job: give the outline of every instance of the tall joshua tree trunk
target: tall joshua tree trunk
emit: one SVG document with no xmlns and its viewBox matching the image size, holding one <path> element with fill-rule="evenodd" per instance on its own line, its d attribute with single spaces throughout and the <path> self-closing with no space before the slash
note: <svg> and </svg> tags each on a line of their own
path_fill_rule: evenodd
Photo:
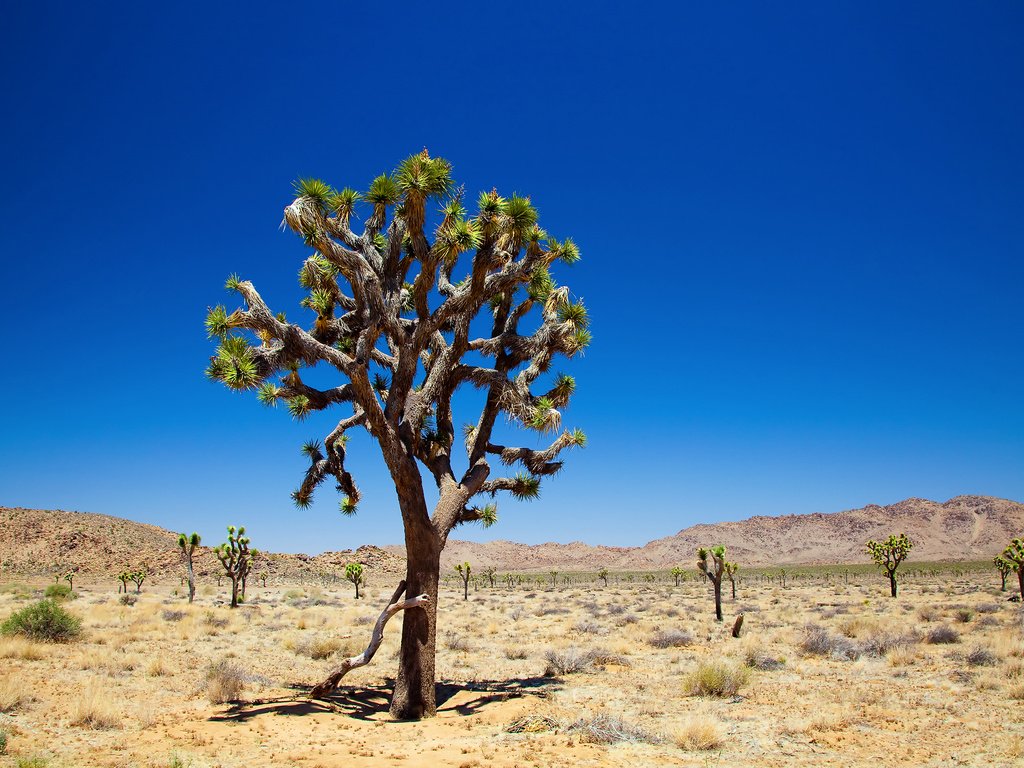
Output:
<svg viewBox="0 0 1024 768">
<path fill-rule="evenodd" d="M 891 597 L 896 598 L 898 589 L 896 576 L 894 572 L 890 572 L 889 576 L 891 592 Z"/>
</svg>

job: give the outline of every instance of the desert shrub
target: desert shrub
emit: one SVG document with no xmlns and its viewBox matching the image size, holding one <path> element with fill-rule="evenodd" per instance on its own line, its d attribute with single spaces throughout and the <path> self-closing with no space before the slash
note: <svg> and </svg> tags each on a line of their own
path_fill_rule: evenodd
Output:
<svg viewBox="0 0 1024 768">
<path fill-rule="evenodd" d="M 457 632 L 449 630 L 445 635 L 444 644 L 448 650 L 460 652 L 467 652 L 471 649 L 468 641 Z"/>
<path fill-rule="evenodd" d="M 28 699 L 28 688 L 24 679 L 14 674 L 5 674 L 0 679 L 0 713 L 8 713 L 22 706 Z"/>
<path fill-rule="evenodd" d="M 239 667 L 233 664 L 228 659 L 223 659 L 209 666 L 206 674 L 208 699 L 211 704 L 220 704 L 237 700 L 244 687 L 247 677 L 246 673 Z"/>
<path fill-rule="evenodd" d="M 122 605 L 129 606 L 134 606 L 137 602 L 137 596 L 129 594 L 124 594 L 120 596 L 119 601 Z"/>
<path fill-rule="evenodd" d="M 528 657 L 528 653 L 525 647 L 526 646 L 519 645 L 515 646 L 509 646 L 504 649 L 504 654 L 507 659 L 514 660 L 521 660 Z"/>
<path fill-rule="evenodd" d="M 719 749 L 724 745 L 724 740 L 718 726 L 714 721 L 703 718 L 689 720 L 673 732 L 673 740 L 678 748 L 690 751 L 707 751 Z"/>
<path fill-rule="evenodd" d="M 355 618 L 354 624 L 360 626 L 367 625 L 375 623 L 376 619 L 375 617 L 368 615 L 362 615 Z"/>
<path fill-rule="evenodd" d="M 785 659 L 777 657 L 759 648 L 750 648 L 745 652 L 744 661 L 747 666 L 754 669 L 765 671 L 773 671 L 779 669 L 785 665 Z"/>
<path fill-rule="evenodd" d="M 954 614 L 956 620 L 961 623 L 968 623 L 974 618 L 974 611 L 967 608 L 958 608 Z"/>
<path fill-rule="evenodd" d="M 212 627 L 219 629 L 227 627 L 230 622 L 230 618 L 217 616 L 213 611 L 207 611 L 204 617 L 204 623 Z"/>
<path fill-rule="evenodd" d="M 43 757 L 35 756 L 37 757 L 22 757 L 17 759 L 16 768 L 48 768 L 49 764 L 48 760 Z"/>
<path fill-rule="evenodd" d="M 0 755 L 5 755 L 7 752 L 8 736 L 6 731 L 0 728 Z"/>
<path fill-rule="evenodd" d="M 637 623 L 640 619 L 634 614 L 630 613 L 622 616 L 616 621 L 616 625 L 619 626 L 631 625 Z"/>
<path fill-rule="evenodd" d="M 848 639 L 830 632 L 824 627 L 808 625 L 804 630 L 799 646 L 802 652 L 808 655 L 828 656 L 832 658 L 851 660 L 858 658 L 860 653 L 855 644 Z"/>
<path fill-rule="evenodd" d="M 605 648 L 599 647 L 588 650 L 587 653 L 592 663 L 600 667 L 611 664 L 629 667 L 630 663 L 625 657 L 620 654 L 615 653 Z"/>
<path fill-rule="evenodd" d="M 607 607 L 607 611 L 608 615 L 612 616 L 616 616 L 624 614 L 626 610 L 625 606 L 617 604 L 613 604 Z"/>
<path fill-rule="evenodd" d="M 901 633 L 884 630 L 879 630 L 868 635 L 859 645 L 860 652 L 868 656 L 881 657 L 893 650 L 906 648 L 918 643 L 918 637 L 910 633 Z"/>
<path fill-rule="evenodd" d="M 918 609 L 917 614 L 918 618 L 922 621 L 929 622 L 935 621 L 941 616 L 938 610 L 931 606 L 924 606 Z"/>
<path fill-rule="evenodd" d="M 181 620 L 187 615 L 185 611 L 181 610 L 163 610 L 161 615 L 163 620 L 170 622 L 176 622 Z"/>
<path fill-rule="evenodd" d="M 0 634 L 9 635 L 20 635 L 37 641 L 60 642 L 68 642 L 77 638 L 81 632 L 81 620 L 65 611 L 60 605 L 51 600 L 45 599 L 12 614 L 0 627 Z"/>
<path fill-rule="evenodd" d="M 976 606 L 976 612 L 983 614 L 991 614 L 1000 612 L 1001 607 L 998 603 L 986 603 Z"/>
<path fill-rule="evenodd" d="M 524 614 L 523 608 L 520 606 L 516 606 L 509 610 L 508 617 L 514 622 L 518 622 L 519 620 Z"/>
<path fill-rule="evenodd" d="M 122 716 L 111 693 L 97 684 L 92 684 L 85 689 L 79 697 L 72 704 L 70 712 L 70 724 L 95 729 L 112 729 L 117 728 L 121 725 Z"/>
<path fill-rule="evenodd" d="M 661 743 L 661 738 L 639 726 L 628 722 L 619 717 L 605 714 L 599 714 L 591 717 L 578 719 L 565 728 L 568 733 L 577 734 L 582 742 L 598 744 L 611 744 L 619 742 L 632 742 Z"/>
<path fill-rule="evenodd" d="M 545 676 L 560 676 L 585 672 L 592 668 L 594 661 L 590 653 L 573 648 L 561 650 L 550 650 L 546 652 L 545 657 L 546 663 Z"/>
<path fill-rule="evenodd" d="M 949 625 L 941 625 L 931 630 L 926 636 L 926 642 L 930 644 L 951 644 L 960 642 L 960 635 L 958 631 Z"/>
<path fill-rule="evenodd" d="M 972 666 L 994 666 L 998 660 L 994 653 L 987 649 L 982 647 L 975 647 L 965 655 L 965 660 Z"/>
<path fill-rule="evenodd" d="M 344 639 L 330 636 L 318 636 L 305 639 L 296 645 L 294 650 L 297 654 L 305 656 L 315 660 L 323 660 L 344 649 L 346 650 L 351 646 Z"/>
<path fill-rule="evenodd" d="M 598 623 L 593 621 L 582 620 L 584 621 L 577 622 L 573 627 L 573 631 L 582 634 L 604 635 L 608 633 L 608 630 Z"/>
<path fill-rule="evenodd" d="M 78 595 L 72 591 L 70 585 L 66 584 L 58 584 L 54 583 L 47 586 L 44 593 L 45 598 L 51 599 L 55 601 L 64 601 L 77 599 Z"/>
<path fill-rule="evenodd" d="M 654 632 L 647 640 L 648 644 L 653 647 L 662 649 L 687 646 L 691 644 L 693 639 L 690 633 L 684 630 L 678 629 L 668 629 Z"/>
<path fill-rule="evenodd" d="M 747 667 L 720 662 L 707 662 L 699 664 L 697 668 L 684 677 L 683 683 L 684 691 L 690 695 L 721 696 L 734 696 L 742 686 L 746 685 L 749 680 L 750 673 Z"/>
</svg>

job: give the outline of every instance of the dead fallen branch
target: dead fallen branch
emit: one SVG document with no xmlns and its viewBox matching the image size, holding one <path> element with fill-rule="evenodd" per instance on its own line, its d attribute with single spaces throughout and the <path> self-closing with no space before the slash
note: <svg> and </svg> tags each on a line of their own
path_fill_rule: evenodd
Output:
<svg viewBox="0 0 1024 768">
<path fill-rule="evenodd" d="M 331 672 L 329 676 L 310 691 L 309 698 L 322 699 L 329 695 L 335 689 L 346 674 L 353 669 L 369 664 L 382 642 L 384 626 L 394 614 L 400 611 L 422 606 L 430 600 L 429 596 L 424 594 L 399 602 L 406 589 L 406 583 L 403 579 L 397 587 L 388 604 L 378 618 L 373 630 L 370 641 L 366 649 L 359 655 L 344 659 L 338 667 Z"/>
</svg>

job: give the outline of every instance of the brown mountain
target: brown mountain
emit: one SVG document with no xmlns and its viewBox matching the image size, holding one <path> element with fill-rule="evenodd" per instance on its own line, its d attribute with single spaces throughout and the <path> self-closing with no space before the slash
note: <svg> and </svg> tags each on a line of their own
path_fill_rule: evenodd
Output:
<svg viewBox="0 0 1024 768">
<path fill-rule="evenodd" d="M 59 568 L 75 568 L 83 575 L 112 577 L 123 569 L 142 567 L 155 576 L 180 576 L 183 572 L 177 542 L 177 534 L 159 527 L 105 515 L 57 510 L 36 510 L 0 507 L 0 570 L 20 574 L 50 574 Z M 354 551 L 327 552 L 317 555 L 264 553 L 257 561 L 255 571 L 289 579 L 316 578 L 326 572 L 339 574 L 349 562 L 361 562 L 369 574 L 397 575 L 405 570 L 402 558 L 372 546 L 363 546 Z M 222 569 L 211 548 L 203 546 L 194 557 L 196 571 L 200 576 L 221 573 Z"/>
<path fill-rule="evenodd" d="M 516 571 L 662 569 L 692 562 L 697 546 L 726 545 L 731 558 L 746 565 L 785 565 L 866 561 L 863 545 L 870 538 L 880 539 L 894 532 L 906 532 L 915 543 L 912 558 L 920 561 L 989 559 L 1014 537 L 1024 534 L 1024 505 L 1013 501 L 981 496 L 960 496 L 943 503 L 913 498 L 888 506 L 870 505 L 861 509 L 825 514 L 758 516 L 741 521 L 697 525 L 639 547 L 592 546 L 581 543 L 528 545 L 502 540 L 483 543 L 450 540 L 442 555 L 442 566 L 449 570 L 458 562 L 468 561 L 478 570 L 487 566 Z M 142 565 L 155 575 L 178 577 L 181 571 L 175 533 L 158 527 L 100 514 L 0 507 L 0 570 L 22 574 L 49 574 L 57 565 L 77 567 L 83 574 L 105 576 Z M 267 553 L 257 570 L 288 579 L 314 578 L 326 572 L 339 573 L 347 562 L 363 562 L 369 575 L 398 576 L 404 569 L 404 549 L 399 546 L 362 546 L 354 551 L 326 552 L 316 556 Z M 210 548 L 203 547 L 196 559 L 198 573 L 218 574 L 220 567 Z"/>
<path fill-rule="evenodd" d="M 527 545 L 506 541 L 495 541 L 482 544 L 450 540 L 441 556 L 445 569 L 464 561 L 481 566 L 493 566 L 501 570 L 537 570 L 658 569 L 691 564 L 698 546 L 726 545 L 732 559 L 747 565 L 781 565 L 868 562 L 863 544 L 869 539 L 886 538 L 890 533 L 905 532 L 915 544 L 911 558 L 921 561 L 988 559 L 999 553 L 1014 536 L 1024 535 L 1024 505 L 1009 500 L 980 496 L 959 496 L 942 503 L 913 498 L 886 506 L 870 505 L 860 509 L 831 513 L 753 517 L 742 521 L 695 525 L 640 547 L 590 546 L 582 543 Z M 401 547 L 388 547 L 393 551 L 400 553 Z"/>
</svg>

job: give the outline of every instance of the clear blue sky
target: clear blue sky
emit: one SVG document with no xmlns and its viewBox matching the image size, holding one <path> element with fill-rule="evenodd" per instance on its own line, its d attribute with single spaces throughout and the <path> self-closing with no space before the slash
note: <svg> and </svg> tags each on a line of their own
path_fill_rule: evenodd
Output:
<svg viewBox="0 0 1024 768">
<path fill-rule="evenodd" d="M 15 3 L 6 10 L 0 41 L 5 116 L 0 124 L 0 237 L 5 396 L 0 407 L 0 504 L 105 512 L 221 540 L 226 523 L 246 523 L 262 549 L 311 552 L 402 540 L 393 487 L 369 442 L 355 441 L 350 463 L 365 496 L 356 519 L 343 518 L 328 487 L 309 511 L 293 510 L 288 495 L 303 473 L 300 443 L 327 431 L 322 420 L 302 424 L 203 379 L 211 348 L 202 325 L 207 306 L 232 300 L 220 287 L 231 271 L 251 279 L 276 310 L 297 310 L 296 270 L 307 251 L 295 236 L 277 229 L 293 178 L 307 174 L 359 188 L 422 146 L 448 158 L 472 196 L 484 189 L 530 194 L 551 234 L 577 239 L 584 261 L 560 275 L 590 306 L 595 341 L 584 357 L 564 366 L 580 386 L 565 423 L 585 428 L 591 441 L 531 505 L 502 500 L 497 528 L 458 530 L 459 537 L 636 545 L 697 522 L 849 508 L 919 496 L 941 500 L 966 492 L 1024 499 L 1024 318 L 1024 5 L 1013 2 L 642 4 L 332 4 L 285 7 L 279 4 Z"/>
</svg>

